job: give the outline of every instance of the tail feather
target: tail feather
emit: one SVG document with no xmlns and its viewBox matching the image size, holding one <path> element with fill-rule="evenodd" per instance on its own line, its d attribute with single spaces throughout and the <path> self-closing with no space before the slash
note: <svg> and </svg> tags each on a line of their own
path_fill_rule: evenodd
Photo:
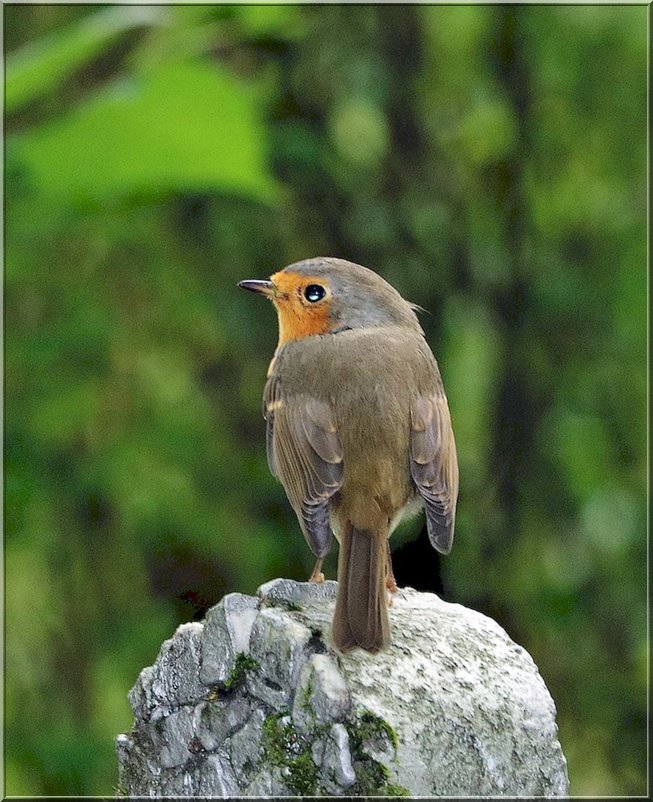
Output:
<svg viewBox="0 0 653 802">
<path fill-rule="evenodd" d="M 346 652 L 356 647 L 374 653 L 390 647 L 390 627 L 387 609 L 385 573 L 387 554 L 386 535 L 358 530 L 348 524 L 341 534 L 338 568 L 338 589 L 331 636 L 338 651 Z"/>
</svg>

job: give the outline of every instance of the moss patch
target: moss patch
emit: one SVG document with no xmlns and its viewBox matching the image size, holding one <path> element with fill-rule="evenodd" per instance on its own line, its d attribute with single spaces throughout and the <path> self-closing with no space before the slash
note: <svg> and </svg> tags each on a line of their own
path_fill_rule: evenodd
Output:
<svg viewBox="0 0 653 802">
<path fill-rule="evenodd" d="M 234 667 L 229 676 L 225 681 L 223 685 L 224 690 L 228 691 L 232 691 L 244 684 L 246 677 L 248 671 L 255 671 L 260 669 L 259 663 L 252 657 L 241 652 L 236 655 Z"/>
<path fill-rule="evenodd" d="M 263 749 L 266 760 L 272 765 L 282 769 L 284 783 L 296 794 L 302 796 L 314 794 L 317 786 L 317 778 L 318 770 L 311 756 L 311 744 L 309 740 L 296 730 L 288 713 L 276 713 L 267 717 L 263 725 Z"/>
<path fill-rule="evenodd" d="M 371 745 L 379 751 L 383 751 L 387 742 L 392 748 L 395 760 L 399 741 L 397 733 L 385 720 L 368 710 L 356 711 L 354 718 L 345 724 L 349 735 L 353 767 L 356 775 L 356 783 L 348 790 L 348 794 L 354 796 L 410 796 L 410 791 L 403 786 L 392 782 L 392 774 L 387 766 L 371 757 L 366 751 L 366 745 Z"/>
<path fill-rule="evenodd" d="M 386 740 L 390 743 L 394 751 L 395 757 L 399 744 L 399 739 L 396 732 L 389 723 L 379 716 L 368 710 L 360 710 L 355 715 L 355 723 L 357 736 L 362 742 L 371 741 L 379 746 Z"/>
</svg>

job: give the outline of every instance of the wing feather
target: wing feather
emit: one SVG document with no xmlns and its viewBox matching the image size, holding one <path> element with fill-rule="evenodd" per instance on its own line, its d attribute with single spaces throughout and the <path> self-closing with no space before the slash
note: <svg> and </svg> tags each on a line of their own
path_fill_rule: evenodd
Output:
<svg viewBox="0 0 653 802">
<path fill-rule="evenodd" d="M 448 553 L 452 548 L 458 487 L 458 469 L 455 443 L 447 400 L 440 382 L 435 395 L 416 397 L 411 406 L 410 466 L 412 478 L 424 502 L 429 539 L 434 547 L 442 553 Z"/>
<path fill-rule="evenodd" d="M 342 488 L 343 470 L 343 454 L 332 409 L 329 404 L 306 394 L 286 395 L 279 379 L 273 376 L 268 381 L 264 396 L 264 414 L 267 424 L 267 451 L 270 470 L 282 482 L 290 502 L 297 515 L 306 540 L 316 556 L 323 557 L 328 553 L 332 537 L 329 512 L 329 499 Z"/>
</svg>

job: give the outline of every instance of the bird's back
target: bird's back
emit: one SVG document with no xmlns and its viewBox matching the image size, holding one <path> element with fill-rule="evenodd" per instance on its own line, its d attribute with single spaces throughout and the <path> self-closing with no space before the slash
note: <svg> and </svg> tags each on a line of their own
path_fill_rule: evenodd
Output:
<svg viewBox="0 0 653 802">
<path fill-rule="evenodd" d="M 410 405 L 417 394 L 436 387 L 437 365 L 421 334 L 399 327 L 386 327 L 355 330 L 304 339 L 298 349 L 294 343 L 288 343 L 279 354 L 276 365 L 276 374 L 286 393 L 293 395 L 306 394 L 328 402 L 333 409 L 343 452 L 344 481 L 340 494 L 333 502 L 334 523 L 346 518 L 359 528 L 374 530 L 385 527 L 414 494 L 409 465 Z"/>
</svg>

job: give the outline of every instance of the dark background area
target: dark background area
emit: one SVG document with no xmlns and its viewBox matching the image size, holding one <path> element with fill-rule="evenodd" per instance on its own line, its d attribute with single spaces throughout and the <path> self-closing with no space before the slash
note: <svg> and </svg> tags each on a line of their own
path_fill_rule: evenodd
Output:
<svg viewBox="0 0 653 802">
<path fill-rule="evenodd" d="M 461 481 L 456 537 L 452 555 L 438 560 L 418 518 L 393 536 L 397 579 L 491 615 L 533 656 L 557 704 L 559 729 L 575 796 L 646 794 L 647 610 L 646 453 L 647 355 L 646 122 L 647 6 L 81 6 L 5 4 L 5 326 L 6 794 L 110 794 L 117 780 L 112 738 L 132 726 L 126 692 L 180 622 L 199 618 L 228 591 L 251 592 L 275 575 L 306 579 L 313 562 L 284 494 L 267 469 L 260 397 L 276 339 L 274 310 L 235 288 L 241 278 L 264 278 L 294 260 L 317 255 L 341 256 L 373 268 L 427 311 L 420 317 L 445 379 L 458 446 Z"/>
</svg>

